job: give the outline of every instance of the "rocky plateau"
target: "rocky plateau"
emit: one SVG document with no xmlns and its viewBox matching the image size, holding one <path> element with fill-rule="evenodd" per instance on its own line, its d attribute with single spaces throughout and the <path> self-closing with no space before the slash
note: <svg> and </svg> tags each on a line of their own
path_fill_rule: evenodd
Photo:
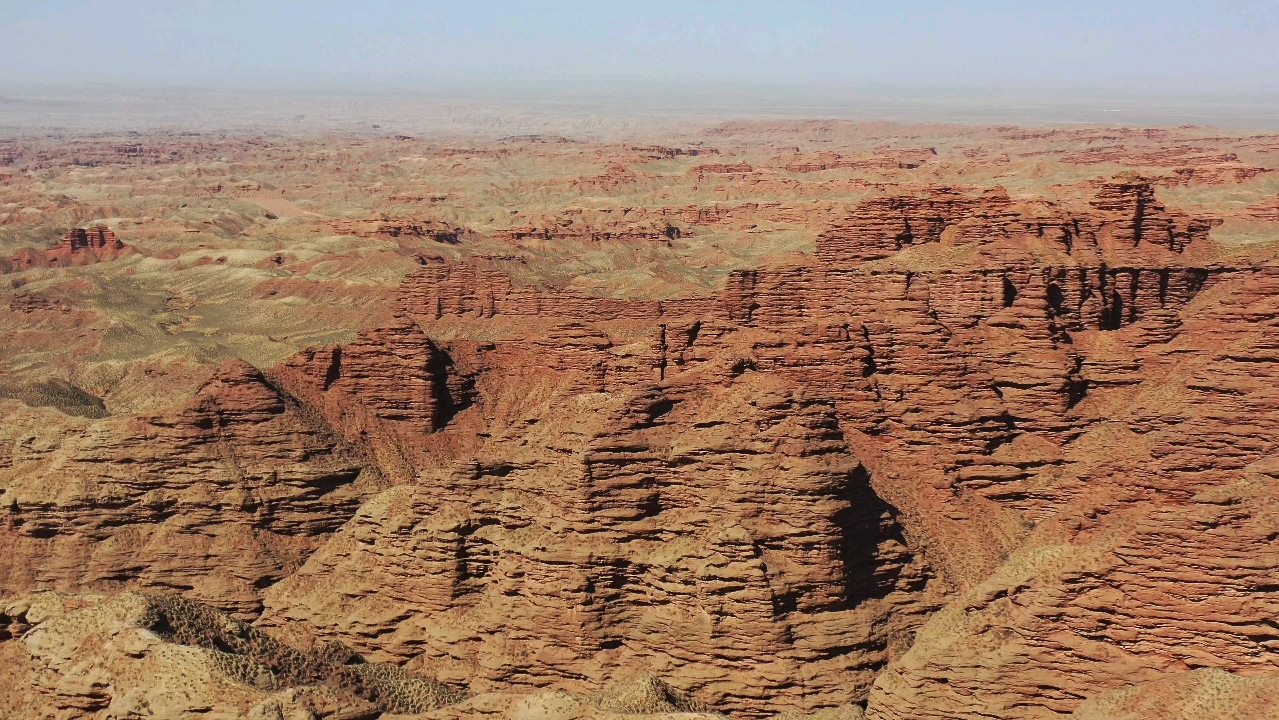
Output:
<svg viewBox="0 0 1279 720">
<path fill-rule="evenodd" d="M 183 136 L 0 143 L 0 388 L 0 718 L 510 718 L 514 720 L 737 717 L 830 720 L 1279 717 L 1279 214 L 1278 137 L 1202 129 L 1058 128 L 735 122 L 654 145 L 577 141 Z"/>
</svg>

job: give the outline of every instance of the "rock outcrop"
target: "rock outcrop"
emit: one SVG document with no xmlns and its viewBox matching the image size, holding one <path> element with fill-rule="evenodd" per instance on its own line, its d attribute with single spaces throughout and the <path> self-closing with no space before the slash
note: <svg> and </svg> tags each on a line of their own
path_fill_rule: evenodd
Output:
<svg viewBox="0 0 1279 720">
<path fill-rule="evenodd" d="M 1094 409 L 1102 416 L 1066 448 L 1059 471 L 1037 482 L 1048 501 L 1038 515 L 1044 520 L 1028 544 L 989 580 L 956 601 L 921 630 L 913 650 L 880 678 L 871 699 L 870 717 L 982 717 L 993 707 L 1018 717 L 1044 717 L 1071 711 L 1081 698 L 1165 673 L 1206 667 L 1266 676 L 1276 671 L 1267 583 L 1275 572 L 1272 450 L 1279 441 L 1274 385 L 1279 367 L 1273 270 L 1261 270 L 1222 283 L 1184 311 L 1182 332 L 1165 346 L 1148 346 L 1142 381 Z"/>
<path fill-rule="evenodd" d="M 643 375 L 614 372 L 649 360 L 659 388 L 686 381 L 709 387 L 755 375 L 773 376 L 829 402 L 847 446 L 867 469 L 875 497 L 890 508 L 918 570 L 915 603 L 944 587 L 961 594 L 922 628 L 910 652 L 892 659 L 870 696 L 870 717 L 976 717 L 998 707 L 1010 717 L 1037 717 L 1072 711 L 1082 698 L 1150 674 L 1207 666 L 1243 671 L 1267 660 L 1263 627 L 1225 621 L 1209 655 L 1184 654 L 1205 610 L 1177 599 L 1186 578 L 1172 576 L 1167 587 L 1135 590 L 1136 578 L 1162 578 L 1157 556 L 1195 557 L 1203 593 L 1255 598 L 1272 568 L 1260 559 L 1240 567 L 1240 558 L 1270 535 L 1261 506 L 1235 517 L 1211 509 L 1265 500 L 1213 499 L 1241 481 L 1279 438 L 1269 419 L 1279 407 L 1271 388 L 1272 270 L 1217 260 L 1205 238 L 1213 223 L 1167 212 L 1145 182 L 1104 185 L 1082 217 L 1060 210 L 1031 214 L 996 191 L 976 198 L 953 192 L 865 203 L 845 229 L 822 236 L 814 265 L 733 273 L 720 297 L 687 301 L 627 302 L 521 288 L 491 270 L 442 264 L 425 268 L 402 285 L 399 308 L 424 324 L 464 321 L 506 328 L 490 359 L 525 357 L 535 330 L 503 323 L 503 317 L 582 321 L 576 336 L 598 338 L 580 350 L 600 376 L 629 379 L 590 387 L 617 393 Z M 698 686 L 742 712 L 805 706 L 777 686 L 758 697 L 714 683 Z M 311 600 L 286 600 L 285 590 L 306 576 L 305 570 L 273 594 L 269 616 L 309 624 L 318 616 L 378 616 L 336 609 L 311 615 Z M 1072 615 L 1076 596 L 1084 606 L 1133 613 L 1123 621 Z M 387 628 L 329 627 L 329 634 L 383 638 Z M 655 327 L 644 348 L 614 338 L 633 337 L 636 322 Z M 809 687 L 807 701 L 823 707 L 862 696 L 823 695 Z M 330 564 L 326 577 L 350 575 L 322 552 L 311 565 Z M 381 616 L 438 616 L 443 604 Z M 1218 528 L 1235 539 L 1194 536 L 1200 526 Z M 408 619 L 399 620 L 389 636 L 409 642 Z M 435 506 L 398 497 L 419 516 Z M 535 676 L 568 676 L 548 661 Z M 1133 593 L 1131 610 L 1106 587 Z M 759 679 L 738 674 L 732 682 L 758 688 Z M 1196 627 L 1176 636 L 1177 617 Z M 514 679 L 486 669 L 491 683 Z M 1131 568 L 1137 557 L 1150 558 L 1148 568 Z M 579 653 L 572 666 L 591 667 Z M 905 624 L 903 650 L 914 627 Z M 640 644 L 624 635 L 628 652 Z"/>
<path fill-rule="evenodd" d="M 421 239 L 428 239 L 438 243 L 455 245 L 468 233 L 465 229 L 449 225 L 435 220 L 406 218 L 385 218 L 380 220 L 342 220 L 326 221 L 322 224 L 336 234 L 367 238 L 377 238 L 407 241 Z"/>
<path fill-rule="evenodd" d="M 830 403 L 808 399 L 782 378 L 749 372 L 726 381 L 691 372 L 670 383 L 644 384 L 603 396 L 554 394 L 517 423 L 534 429 L 509 428 L 477 457 L 416 483 L 390 489 L 372 501 L 293 577 L 271 590 L 262 622 L 338 637 L 370 656 L 420 664 L 447 681 L 467 681 L 474 692 L 558 684 L 588 689 L 631 667 L 647 667 L 722 709 L 757 712 L 764 707 L 823 707 L 844 704 L 863 694 L 897 633 L 905 634 L 929 606 L 913 595 L 927 584 L 927 571 L 907 550 L 891 509 L 875 496 L 859 463 L 844 444 Z M 576 417 L 556 418 L 570 408 Z"/>
<path fill-rule="evenodd" d="M 289 388 L 290 392 L 320 414 L 325 425 L 370 457 L 383 474 L 395 480 L 412 478 L 425 436 L 439 428 L 466 398 L 449 394 L 446 359 L 416 325 L 402 317 L 394 325 L 361 332 L 353 342 L 304 350 L 272 370 L 273 376 Z"/>
<path fill-rule="evenodd" d="M 19 271 L 40 267 L 63 267 L 87 265 L 137 254 L 137 249 L 120 241 L 111 229 L 102 224 L 87 229 L 81 228 L 69 230 L 59 245 L 46 250 L 25 249 L 10 258 L 8 271 Z"/>
<path fill-rule="evenodd" d="M 643 684 L 648 709 L 692 712 L 707 706 L 744 716 L 841 711 L 865 702 L 867 718 L 1043 718 L 1148 706 L 1133 698 L 1080 704 L 1132 684 L 1208 667 L 1263 677 L 1276 669 L 1273 578 L 1278 571 L 1274 452 L 1279 436 L 1279 270 L 1208 239 L 1214 221 L 1167 210 L 1144 179 L 1103 183 L 1091 202 L 1070 207 L 950 188 L 868 200 L 818 238 L 816 255 L 801 263 L 732 272 L 718 295 L 675 300 L 625 300 L 520 284 L 494 263 L 429 258 L 399 286 L 395 321 L 346 343 L 304 350 L 265 372 L 230 362 L 182 408 L 163 418 L 106 418 L 87 425 L 79 440 L 44 451 L 14 447 L 1 470 L 10 587 L 168 589 L 232 610 L 297 648 L 337 641 L 370 659 L 468 688 L 475 714 L 495 714 L 481 696 L 537 693 L 524 710 L 587 718 L 612 709 L 582 701 L 617 679 L 646 670 L 670 685 Z M 751 173 L 727 164 L 698 173 Z M 48 477 L 72 478 L 49 493 Z"/>
<path fill-rule="evenodd" d="M 697 165 L 689 170 L 689 175 L 694 175 L 700 178 L 707 175 L 724 175 L 747 174 L 754 172 L 752 166 L 748 163 L 743 162 L 741 163 L 710 163 Z"/>
<path fill-rule="evenodd" d="M 857 170 L 887 170 L 914 169 L 935 158 L 938 154 L 934 148 L 918 149 L 899 151 L 884 155 L 865 157 L 846 157 L 837 153 L 821 154 L 810 160 L 788 163 L 783 167 L 787 172 L 804 173 L 838 169 Z"/>
<path fill-rule="evenodd" d="M 843 266 L 890 257 L 904 248 L 939 242 L 950 246 L 1005 244 L 1000 250 L 1022 253 L 1037 244 L 1074 260 L 1068 264 L 1123 265 L 1132 262 L 1166 264 L 1169 258 L 1125 251 L 1157 246 L 1179 254 L 1195 239 L 1202 243 L 1211 228 L 1220 221 L 1193 218 L 1168 211 L 1155 200 L 1154 188 L 1146 180 L 1107 183 L 1098 190 L 1089 212 L 1076 214 L 1057 208 L 1035 208 L 1033 215 L 1018 209 L 1002 189 L 994 188 L 975 198 L 947 187 L 935 188 L 922 197 L 898 196 L 873 199 L 860 205 L 847 219 L 820 235 L 816 255 L 826 265 Z"/>
<path fill-rule="evenodd" d="M 182 408 L 169 415 L 110 418 L 89 425 L 81 436 L 50 448 L 39 443 L 19 447 L 0 474 L 0 501 L 4 508 L 0 537 L 4 550 L 0 576 L 8 593 L 36 587 L 75 591 L 130 587 L 183 591 L 225 609 L 252 614 L 258 610 L 261 589 L 293 571 L 326 535 L 341 526 L 378 482 L 361 475 L 377 474 L 337 436 L 256 369 L 240 360 L 223 365 Z"/>
</svg>

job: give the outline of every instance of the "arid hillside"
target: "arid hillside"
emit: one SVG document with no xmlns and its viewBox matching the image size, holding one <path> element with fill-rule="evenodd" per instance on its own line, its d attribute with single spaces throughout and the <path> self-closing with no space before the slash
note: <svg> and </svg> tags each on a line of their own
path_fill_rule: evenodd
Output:
<svg viewBox="0 0 1279 720">
<path fill-rule="evenodd" d="M 1002 127 L 777 120 L 688 128 L 659 145 L 528 135 L 464 143 L 423 137 L 176 134 L 0 139 L 0 718 L 621 718 L 1011 718 L 1279 717 L 1279 455 L 1279 137 L 1200 128 Z"/>
</svg>

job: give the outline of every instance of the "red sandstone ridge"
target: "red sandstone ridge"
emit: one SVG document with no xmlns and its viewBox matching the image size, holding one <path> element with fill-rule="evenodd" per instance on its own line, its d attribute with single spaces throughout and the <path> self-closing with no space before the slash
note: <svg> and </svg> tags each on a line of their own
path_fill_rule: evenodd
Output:
<svg viewBox="0 0 1279 720">
<path fill-rule="evenodd" d="M 1198 693 L 1206 667 L 1238 674 L 1207 684 L 1266 699 L 1251 678 L 1275 674 L 1275 452 L 1279 440 L 1279 268 L 1212 239 L 1213 222 L 1165 207 L 1149 181 L 1101 183 L 1094 196 L 1050 203 L 944 187 L 810 209 L 778 203 L 662 207 L 612 216 L 710 225 L 784 212 L 845 215 L 820 234 L 813 257 L 728 273 L 719 293 L 682 299 L 630 300 L 520 283 L 498 261 L 427 258 L 398 287 L 393 321 L 294 354 L 262 372 L 239 360 L 225 363 L 191 396 L 163 414 L 79 419 L 56 441 L 36 432 L 0 446 L 0 571 L 7 589 L 174 591 L 236 613 L 253 628 L 182 606 L 223 631 L 217 653 L 173 643 L 155 601 L 23 596 L 0 607 L 0 647 L 75 719 L 98 711 L 145 667 L 212 678 L 220 662 L 255 680 L 278 669 L 238 650 L 252 639 L 332 671 L 331 663 L 368 659 L 337 671 L 370 697 L 406 677 L 465 688 L 472 697 L 444 713 L 571 717 L 626 676 L 659 702 L 608 704 L 615 711 L 715 709 L 748 718 L 816 712 L 878 718 L 1100 717 L 1168 704 L 1167 693 Z M 222 693 L 282 713 L 312 691 L 267 697 L 263 689 Z M 54 305 L 17 294 L 10 304 L 24 316 L 61 316 Z M 593 228 L 608 213 L 572 207 L 557 215 Z M 202 685 L 191 695 L 221 712 L 223 703 Z"/>
<path fill-rule="evenodd" d="M 9 260 L 12 270 L 23 270 L 35 267 L 60 267 L 85 265 L 112 260 L 136 254 L 137 249 L 120 241 L 112 230 L 105 226 L 100 225 L 85 229 L 74 229 L 67 231 L 61 244 L 42 252 L 30 248 L 21 251 Z"/>
<path fill-rule="evenodd" d="M 937 188 L 922 197 L 900 196 L 869 200 L 858 207 L 849 217 L 821 235 L 816 256 L 825 263 L 842 265 L 886 258 L 906 248 L 927 244 L 996 246 L 984 252 L 995 254 L 1001 244 L 1018 254 L 1037 244 L 1060 255 L 1071 256 L 1071 264 L 1082 262 L 1120 264 L 1155 261 L 1164 265 L 1171 259 L 1128 252 L 1157 246 L 1179 254 L 1194 240 L 1206 238 L 1208 231 L 1220 221 L 1193 218 L 1168 211 L 1155 200 L 1153 188 L 1148 182 L 1123 182 L 1103 184 L 1090 206 L 1096 211 L 1082 216 L 1057 208 L 1038 208 L 1031 214 L 1018 210 L 1006 194 L 997 189 L 985 192 L 981 197 L 971 197 L 949 188 Z"/>
<path fill-rule="evenodd" d="M 660 240 L 669 245 L 669 241 L 680 237 L 681 233 L 679 228 L 668 224 L 662 225 L 650 222 L 647 227 L 642 225 L 620 226 L 604 228 L 578 227 L 571 219 L 565 221 L 554 227 L 521 226 L 497 232 L 494 237 L 518 243 L 527 240 L 541 240 L 548 241 L 572 239 L 600 242 L 638 240 Z"/>
<path fill-rule="evenodd" d="M 620 392 L 608 379 L 650 376 L 674 383 L 686 373 L 703 387 L 775 376 L 832 402 L 842 435 L 867 469 L 876 495 L 889 503 L 933 585 L 1001 599 L 986 589 L 991 572 L 1016 573 L 1017 546 L 1033 557 L 1043 542 L 1063 543 L 1084 558 L 1110 551 L 1131 559 L 1136 549 L 1108 551 L 1093 538 L 1122 538 L 1132 502 L 1163 505 L 1148 527 L 1173 528 L 1208 511 L 1194 495 L 1237 478 L 1279 440 L 1279 427 L 1257 421 L 1279 411 L 1270 381 L 1248 382 L 1238 371 L 1246 361 L 1267 374 L 1273 366 L 1268 269 L 1219 264 L 1205 245 L 1210 223 L 1167 212 L 1144 182 L 1104 186 L 1084 215 L 1025 216 L 1003 194 L 972 198 L 944 192 L 918 201 L 869 202 L 855 216 L 909 233 L 899 249 L 879 244 L 883 231 L 823 235 L 813 266 L 734 273 L 718 298 L 672 302 L 618 301 L 520 288 L 498 273 L 463 266 L 429 265 L 403 283 L 399 307 L 427 326 L 450 317 L 499 324 L 504 316 L 578 322 L 576 337 L 593 337 L 569 367 L 593 380 L 584 387 Z M 1010 718 L 1070 710 L 1080 697 L 1150 673 L 1188 667 L 1172 650 L 1139 643 L 1117 670 L 1073 673 L 1092 643 L 1121 639 L 1072 625 L 1057 584 L 1083 571 L 1068 569 L 1043 586 L 1043 608 L 1025 617 L 998 615 L 1010 637 L 1081 633 L 1079 643 L 1057 648 L 1066 680 L 1039 673 L 1028 659 L 1004 668 L 1002 658 L 1043 656 L 1044 647 L 982 655 L 968 665 L 969 647 L 989 642 L 984 635 L 953 635 L 946 609 L 925 627 L 911 652 L 892 660 L 871 697 L 870 714 L 881 717 L 961 717 L 1001 706 Z M 1144 557 L 1189 553 L 1203 563 L 1200 577 L 1213 592 L 1246 593 L 1256 582 L 1230 570 L 1234 552 L 1189 545 L 1165 533 L 1138 539 Z M 488 372 L 526 362 L 552 372 L 564 350 L 534 350 L 538 329 L 504 325 L 511 337 L 496 342 L 476 385 L 478 403 L 497 402 L 486 390 Z M 1214 656 L 1231 669 L 1247 669 L 1245 658 L 1256 657 L 1255 626 L 1222 633 Z M 309 602 L 282 595 L 271 601 L 273 618 L 314 627 Z M 454 630 L 420 623 L 394 629 L 405 644 L 445 642 Z M 764 707 L 765 695 L 748 702 L 741 687 L 691 684 L 749 713 Z M 1238 533 L 1240 550 L 1265 532 L 1218 515 L 1210 522 Z M 313 573 L 339 583 L 346 549 L 297 578 Z M 622 341 L 623 323 L 648 321 L 654 330 L 643 343 Z M 938 269 L 929 249 L 968 248 L 977 251 Z M 1152 618 L 1195 612 L 1146 593 L 1146 602 L 1166 603 Z M 470 609 L 458 616 L 469 633 L 492 633 Z M 1185 404 L 1155 401 L 1173 381 Z M 1248 440 L 1226 452 L 1227 437 L 1246 424 Z M 866 242 L 882 255 L 878 264 L 861 263 Z M 545 619 L 539 638 L 570 632 Z M 755 684 L 744 667 L 724 682 Z M 1195 442 L 1177 441 L 1189 423 L 1198 425 Z M 497 558 L 522 551 L 494 540 Z M 530 437 L 516 423 L 504 426 L 509 437 Z M 358 630 L 333 627 L 327 631 L 348 639 Z M 1007 682 L 989 683 L 990 673 L 1007 673 Z M 965 608 L 988 602 L 960 595 Z"/>
<path fill-rule="evenodd" d="M 752 173 L 755 169 L 748 163 L 743 162 L 730 164 L 718 163 L 700 164 L 689 170 L 689 174 L 700 178 L 709 175 L 739 175 Z"/>
<path fill-rule="evenodd" d="M 888 508 L 875 499 L 858 464 L 841 439 L 832 406 L 806 398 L 782 377 L 689 375 L 671 383 L 646 383 L 599 398 L 593 412 L 572 419 L 560 415 L 590 400 L 559 390 L 523 410 L 517 427 L 502 428 L 479 455 L 431 474 L 431 479 L 389 490 L 374 501 L 298 574 L 272 591 L 263 625 L 347 639 L 372 657 L 412 662 L 443 680 L 466 683 L 473 692 L 551 686 L 589 688 L 630 667 L 648 666 L 718 707 L 747 712 L 808 702 L 838 706 L 862 695 L 886 655 L 889 636 L 922 609 L 910 593 L 928 580 L 906 549 Z"/>
<path fill-rule="evenodd" d="M 875 157 L 844 157 L 837 153 L 821 154 L 811 161 L 795 162 L 787 164 L 783 167 L 787 172 L 804 173 L 836 169 L 875 170 L 914 169 L 935 158 L 938 154 L 934 148 L 925 148 Z"/>
<path fill-rule="evenodd" d="M 346 521 L 373 481 L 356 482 L 366 472 L 352 450 L 252 366 L 236 360 L 223 366 L 188 402 L 171 415 L 110 418 L 87 427 L 81 440 L 45 453 L 36 448 L 12 456 L 0 471 L 5 511 L 0 539 L 5 554 L 0 577 L 9 593 L 37 587 L 68 591 L 105 590 L 125 585 L 155 589 L 178 589 L 232 611 L 254 613 L 262 587 L 293 570 L 318 541 Z"/>
<path fill-rule="evenodd" d="M 353 343 L 304 350 L 275 368 L 272 373 L 329 424 L 346 441 L 362 449 L 384 474 L 398 480 L 410 480 L 423 461 L 419 458 L 426 436 L 445 424 L 457 406 L 467 402 L 460 387 L 449 388 L 446 359 L 414 323 L 402 319 L 393 326 L 361 332 Z"/>
<path fill-rule="evenodd" d="M 1158 185 L 1165 187 L 1174 187 L 1192 184 L 1223 185 L 1239 185 L 1272 170 L 1266 168 L 1235 164 L 1224 164 L 1219 166 L 1174 168 L 1172 174 L 1158 178 Z"/>
</svg>

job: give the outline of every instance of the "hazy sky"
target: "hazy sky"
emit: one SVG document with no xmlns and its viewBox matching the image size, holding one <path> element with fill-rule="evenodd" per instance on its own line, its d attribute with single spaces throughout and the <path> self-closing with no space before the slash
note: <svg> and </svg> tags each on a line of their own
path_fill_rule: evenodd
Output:
<svg viewBox="0 0 1279 720">
<path fill-rule="evenodd" d="M 569 1 L 533 3 L 468 0 L 417 3 L 376 0 L 349 2 L 86 0 L 0 0 L 0 80 L 42 83 L 104 82 L 171 85 L 357 87 L 367 83 L 428 86 L 441 80 L 585 84 L 623 80 L 693 83 L 771 83 L 854 87 L 868 83 L 931 87 L 1094 88 L 1240 92 L 1279 91 L 1279 0 L 1102 0 L 930 2 L 777 2 Z"/>
</svg>

